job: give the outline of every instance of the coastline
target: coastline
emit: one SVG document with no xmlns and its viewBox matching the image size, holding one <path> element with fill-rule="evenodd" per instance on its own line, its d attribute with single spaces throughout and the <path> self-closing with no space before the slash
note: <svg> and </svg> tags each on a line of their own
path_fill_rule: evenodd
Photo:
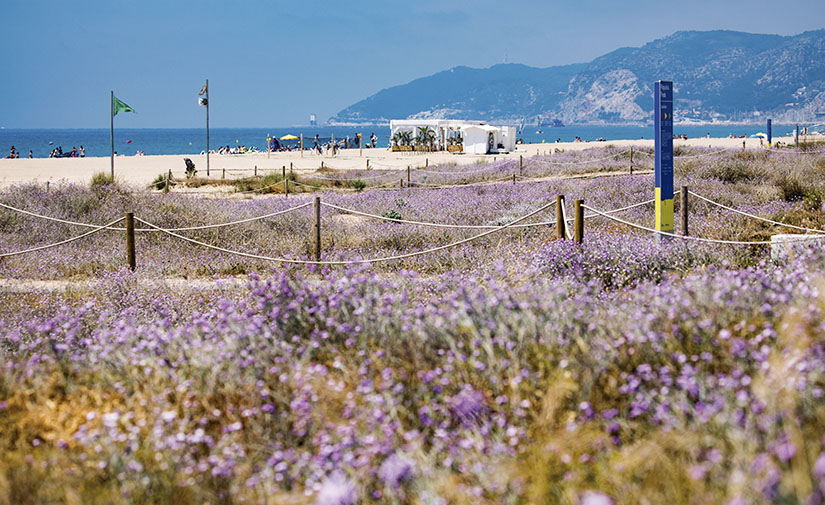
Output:
<svg viewBox="0 0 825 505">
<path fill-rule="evenodd" d="M 517 159 L 521 156 L 552 155 L 556 150 L 575 151 L 612 146 L 616 147 L 653 148 L 653 139 L 585 142 L 538 143 L 518 145 L 516 151 L 507 154 L 483 155 L 452 154 L 444 152 L 402 154 L 384 149 L 365 149 L 361 156 L 358 149 L 341 150 L 335 157 L 304 152 L 303 158 L 299 152 L 256 153 L 239 155 L 210 155 L 210 178 L 219 179 L 225 174 L 227 179 L 253 175 L 255 167 L 263 174 L 290 168 L 299 173 L 309 173 L 318 170 L 323 162 L 325 168 L 333 170 L 351 170 L 366 169 L 368 159 L 372 169 L 405 171 L 407 166 L 440 165 L 448 164 L 463 165 L 503 159 Z M 110 157 L 87 157 L 83 158 L 40 158 L 0 159 L 0 188 L 22 183 L 56 183 L 63 182 L 87 184 L 95 173 L 110 173 Z M 200 177 L 206 177 L 206 155 L 163 155 L 129 156 L 118 155 L 115 160 L 115 174 L 117 179 L 126 183 L 145 186 L 158 176 L 171 170 L 174 177 L 184 178 L 185 158 L 190 158 L 195 164 Z M 741 149 L 744 140 L 746 149 L 760 149 L 760 138 L 692 138 L 687 140 L 675 139 L 674 146 L 726 149 Z M 793 137 L 775 137 L 774 142 L 793 143 Z"/>
</svg>

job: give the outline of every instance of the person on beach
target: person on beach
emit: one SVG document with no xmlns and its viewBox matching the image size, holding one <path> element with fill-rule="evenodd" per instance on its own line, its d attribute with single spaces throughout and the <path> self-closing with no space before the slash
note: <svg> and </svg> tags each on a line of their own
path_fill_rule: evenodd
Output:
<svg viewBox="0 0 825 505">
<path fill-rule="evenodd" d="M 377 136 L 372 132 L 370 137 L 371 145 L 372 148 L 374 149 L 376 146 L 377 140 Z"/>
<path fill-rule="evenodd" d="M 9 158 L 14 159 L 15 157 L 15 148 L 13 144 L 10 149 L 10 154 Z"/>
<path fill-rule="evenodd" d="M 29 159 L 32 159 L 33 157 L 33 153 L 31 149 L 29 152 Z"/>
<path fill-rule="evenodd" d="M 71 153 L 71 157 L 74 158 L 78 157 L 78 152 L 77 148 L 73 146 L 73 149 Z"/>
<path fill-rule="evenodd" d="M 83 158 L 85 157 L 85 149 L 81 144 L 80 149 L 80 157 Z"/>
</svg>

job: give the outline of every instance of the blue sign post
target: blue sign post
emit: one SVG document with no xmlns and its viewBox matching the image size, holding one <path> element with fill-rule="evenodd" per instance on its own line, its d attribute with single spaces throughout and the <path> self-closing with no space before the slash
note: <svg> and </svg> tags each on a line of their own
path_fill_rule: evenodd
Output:
<svg viewBox="0 0 825 505">
<path fill-rule="evenodd" d="M 674 229 L 674 181 L 673 158 L 673 85 L 671 81 L 656 81 L 654 88 L 655 162 L 655 230 L 672 233 Z M 663 235 L 657 235 L 660 240 Z"/>
<path fill-rule="evenodd" d="M 767 119 L 767 146 L 769 149 L 772 145 L 772 121 L 771 119 Z"/>
</svg>

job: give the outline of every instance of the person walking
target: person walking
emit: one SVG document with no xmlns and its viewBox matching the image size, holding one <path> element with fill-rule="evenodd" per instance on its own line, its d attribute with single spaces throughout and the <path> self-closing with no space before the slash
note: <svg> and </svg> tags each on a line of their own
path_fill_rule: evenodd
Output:
<svg viewBox="0 0 825 505">
<path fill-rule="evenodd" d="M 29 159 L 32 159 L 33 157 L 33 153 L 31 149 L 29 152 Z"/>
<path fill-rule="evenodd" d="M 80 149 L 80 157 L 83 158 L 84 158 L 86 153 L 85 154 L 85 149 L 81 144 Z"/>
</svg>

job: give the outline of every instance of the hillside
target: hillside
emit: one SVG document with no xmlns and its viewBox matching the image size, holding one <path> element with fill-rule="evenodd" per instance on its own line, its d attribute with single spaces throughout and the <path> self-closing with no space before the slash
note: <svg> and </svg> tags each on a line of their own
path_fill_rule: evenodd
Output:
<svg viewBox="0 0 825 505">
<path fill-rule="evenodd" d="M 558 118 L 567 123 L 643 123 L 651 120 L 653 105 L 651 94 L 652 84 L 657 79 L 674 80 L 676 93 L 676 117 L 684 121 L 756 121 L 769 114 L 778 121 L 821 121 L 825 115 L 825 38 L 825 29 L 787 37 L 726 31 L 680 32 L 637 48 L 622 48 L 583 64 L 538 68 L 517 64 L 503 64 L 484 69 L 458 67 L 383 90 L 346 108 L 330 119 L 330 123 L 379 123 L 402 118 L 439 118 L 476 119 L 515 123 L 524 118 L 529 122 Z"/>
</svg>

